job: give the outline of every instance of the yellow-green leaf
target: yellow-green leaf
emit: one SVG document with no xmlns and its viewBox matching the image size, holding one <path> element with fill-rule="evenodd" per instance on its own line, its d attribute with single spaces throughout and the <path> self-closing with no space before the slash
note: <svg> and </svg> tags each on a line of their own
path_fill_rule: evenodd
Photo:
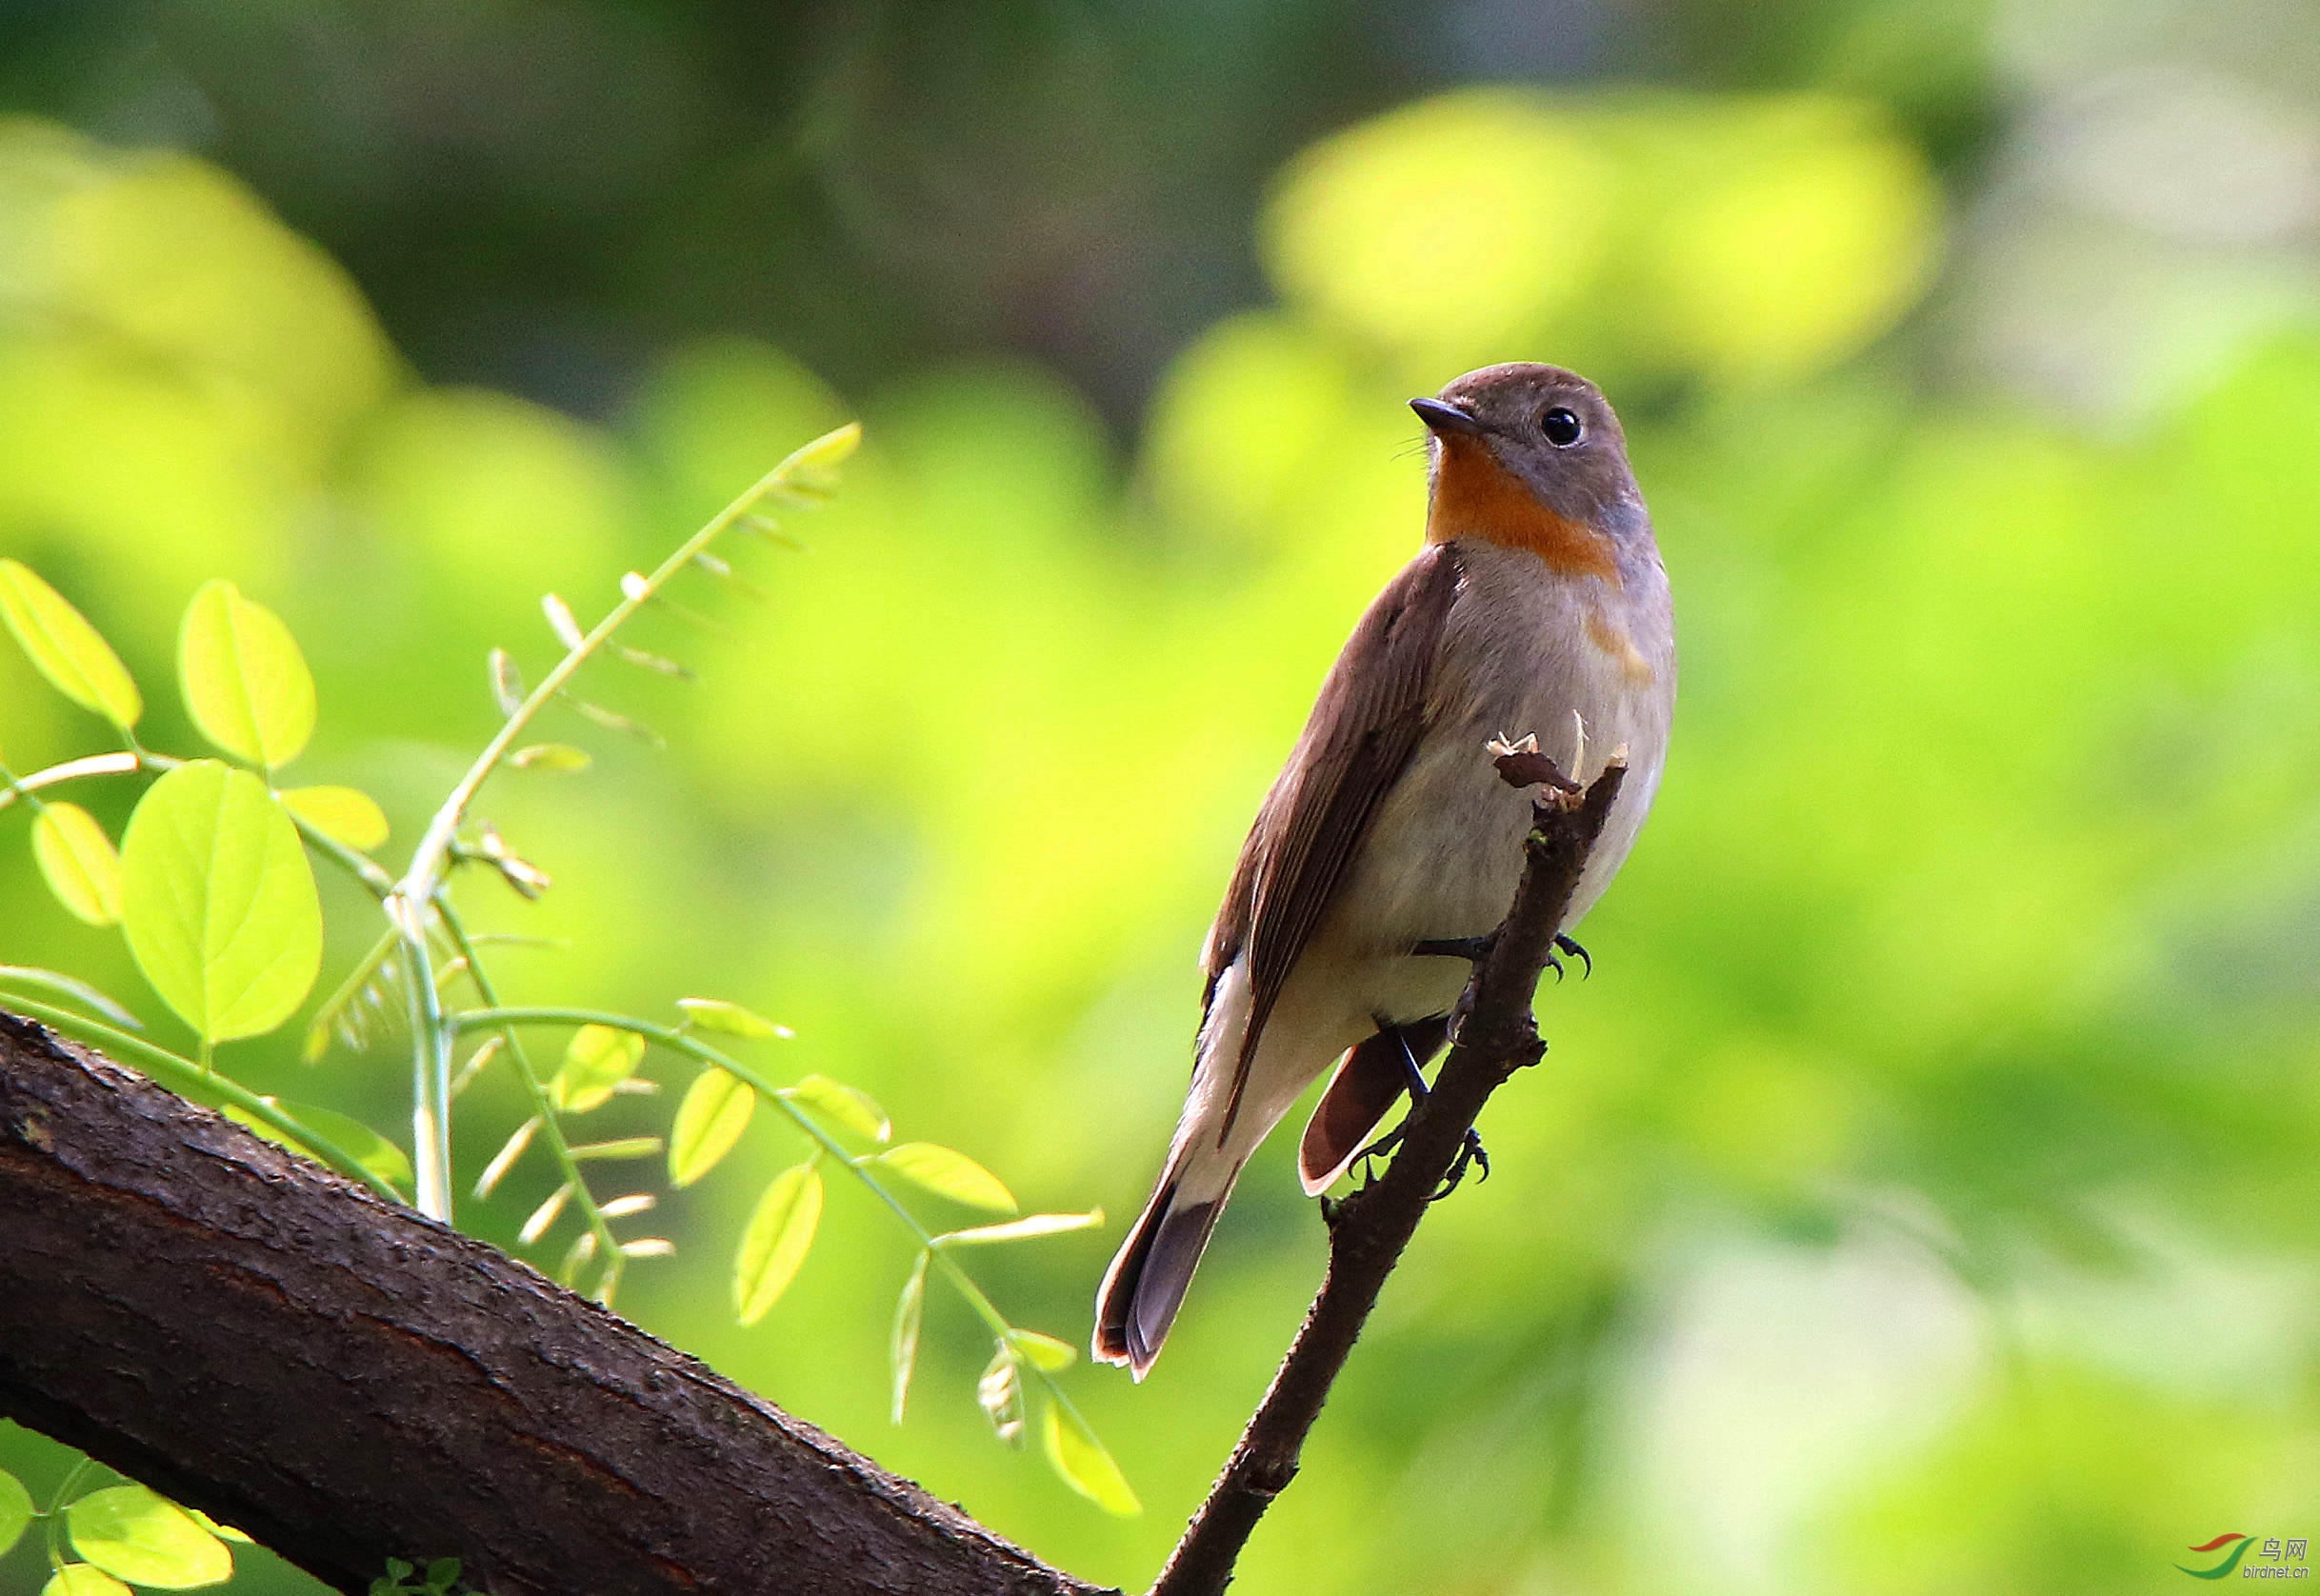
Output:
<svg viewBox="0 0 2320 1596">
<path fill-rule="evenodd" d="M 356 850 L 368 852 L 383 845 L 390 836 L 390 826 L 384 811 L 374 800 L 358 789 L 342 786 L 315 786 L 288 789 L 279 794 L 281 801 L 296 817 L 332 840 Z"/>
<path fill-rule="evenodd" d="M 782 1172 L 767 1187 L 745 1232 L 737 1259 L 733 1282 L 735 1308 L 741 1325 L 753 1325 L 764 1317 L 794 1279 L 815 1236 L 823 1202 L 823 1185 L 812 1159 Z"/>
<path fill-rule="evenodd" d="M 120 919 L 121 875 L 119 855 L 100 826 L 86 809 L 68 802 L 51 802 L 35 812 L 30 828 L 34 855 L 42 875 L 61 903 L 76 917 L 93 926 L 110 926 Z"/>
<path fill-rule="evenodd" d="M 415 1178 L 410 1157 L 395 1144 L 363 1122 L 334 1110 L 290 1102 L 269 1095 L 263 1101 L 345 1152 L 359 1167 L 389 1185 L 409 1191 Z M 255 1134 L 319 1162 L 324 1162 L 308 1147 L 235 1104 L 225 1104 L 219 1111 Z"/>
<path fill-rule="evenodd" d="M 132 1596 L 131 1588 L 102 1570 L 85 1563 L 66 1565 L 58 1570 L 43 1587 L 41 1596 Z"/>
<path fill-rule="evenodd" d="M 550 1101 L 559 1110 L 577 1113 L 593 1109 L 610 1099 L 619 1084 L 633 1074 L 645 1052 L 645 1040 L 633 1032 L 592 1023 L 580 1027 L 570 1039 L 563 1062 L 549 1085 Z"/>
<path fill-rule="evenodd" d="M 677 1000 L 677 1006 L 690 1024 L 700 1028 L 752 1039 L 788 1038 L 794 1034 L 789 1027 L 778 1025 L 739 1005 L 722 1000 L 688 997 Z"/>
<path fill-rule="evenodd" d="M 669 1165 L 671 1184 L 681 1188 L 700 1179 L 731 1149 L 750 1122 L 756 1100 L 754 1090 L 723 1069 L 712 1067 L 704 1070 L 689 1087 L 673 1119 L 669 1147 Z"/>
<path fill-rule="evenodd" d="M 35 1506 L 25 1486 L 12 1473 L 0 1469 L 0 1555 L 4 1555 L 16 1542 L 34 1515 Z"/>
<path fill-rule="evenodd" d="M 92 1010 L 115 1024 L 133 1031 L 144 1028 L 135 1015 L 107 994 L 88 983 L 55 971 L 38 968 L 0 965 L 0 988 L 29 988 L 58 997 Z"/>
<path fill-rule="evenodd" d="M 921 1248 L 898 1298 L 890 1341 L 892 1379 L 891 1401 L 891 1421 L 898 1426 L 903 1420 L 922 1327 L 925 1291 L 925 1277 L 932 1253 Z"/>
<path fill-rule="evenodd" d="M 304 657 L 288 628 L 270 608 L 244 597 L 232 583 L 220 579 L 204 584 L 189 605 L 180 632 L 179 669 L 186 703 L 195 724 L 212 743 L 249 763 L 274 769 L 290 762 L 307 746 L 315 723 L 315 688 Z"/>
<path fill-rule="evenodd" d="M 130 819 L 122 848 L 122 920 L 130 947 L 139 968 L 171 1009 L 211 1043 L 260 1034 L 281 1024 L 306 996 L 319 968 L 322 942 L 320 907 L 310 868 L 291 822 L 262 783 L 250 773 L 205 759 L 170 769 L 146 792 Z"/>
<path fill-rule="evenodd" d="M 1068 1343 L 1036 1331 L 1016 1328 L 1010 1331 L 1008 1338 L 1022 1355 L 1040 1369 L 1050 1372 L 1059 1371 L 1073 1363 L 1077 1356 L 1077 1349 Z"/>
<path fill-rule="evenodd" d="M 948 1247 L 991 1245 L 1098 1227 L 1104 1223 L 1104 1212 L 1099 1208 L 1081 1213 L 1041 1213 L 996 1225 L 951 1231 L 936 1237 L 937 1245 Z"/>
<path fill-rule="evenodd" d="M 554 773 L 575 773 L 587 770 L 592 763 L 591 756 L 585 750 L 569 744 L 550 743 L 530 745 L 515 750 L 508 756 L 508 762 L 518 769 L 534 769 Z"/>
<path fill-rule="evenodd" d="M 1066 1483 L 1107 1511 L 1119 1516 L 1133 1516 L 1141 1513 L 1141 1504 L 1106 1447 L 1076 1413 L 1067 1411 L 1060 1401 L 1049 1402 L 1043 1425 L 1045 1449 L 1052 1466 Z"/>
<path fill-rule="evenodd" d="M 237 1528 L 220 1524 L 199 1509 L 184 1508 L 203 1527 L 225 1541 L 242 1544 L 253 1544 L 250 1537 Z"/>
<path fill-rule="evenodd" d="M 1007 1187 L 979 1164 L 954 1149 L 930 1143 L 910 1143 L 892 1147 L 866 1161 L 870 1165 L 885 1168 L 929 1191 L 965 1205 L 999 1212 L 1013 1212 L 1018 1205 Z"/>
<path fill-rule="evenodd" d="M 890 1123 L 882 1107 L 866 1093 L 818 1073 L 808 1076 L 781 1092 L 785 1099 L 815 1113 L 835 1126 L 875 1142 L 884 1143 L 891 1134 Z"/>
<path fill-rule="evenodd" d="M 133 726 L 142 714 L 142 700 L 134 683 L 113 650 L 72 605 L 30 569 L 16 560 L 0 559 L 0 616 L 37 670 L 69 699 L 123 728 Z"/>
<path fill-rule="evenodd" d="M 164 1588 L 184 1588 L 218 1583 L 232 1575 L 230 1550 L 182 1509 L 143 1486 L 129 1485 L 98 1490 L 76 1500 L 66 1510 L 66 1522 L 74 1548 L 85 1560 L 119 1579 Z"/>
<path fill-rule="evenodd" d="M 977 1399 L 1000 1440 L 1012 1446 L 1021 1445 L 1024 1424 L 1023 1386 L 1017 1356 L 1003 1343 L 978 1380 Z"/>
</svg>

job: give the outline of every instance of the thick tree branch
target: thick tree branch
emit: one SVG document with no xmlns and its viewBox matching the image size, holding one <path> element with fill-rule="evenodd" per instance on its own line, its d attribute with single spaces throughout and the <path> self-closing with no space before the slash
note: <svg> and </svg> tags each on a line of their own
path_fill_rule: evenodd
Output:
<svg viewBox="0 0 2320 1596">
<path fill-rule="evenodd" d="M 498 1596 L 640 1596 L 671 1592 L 1094 1594 L 1094 1588 L 1043 1566 L 954 1510 L 491 1247 L 390 1205 L 28 1021 L 0 1013 L 0 1411 L 233 1525 L 340 1589 L 362 1592 L 390 1558 L 460 1557 L 467 1584 Z"/>
<path fill-rule="evenodd" d="M 1431 1093 L 1409 1114 L 1399 1149 L 1382 1177 L 1328 1209 L 1330 1247 L 1324 1281 L 1268 1393 L 1154 1586 L 1150 1596 L 1214 1596 L 1224 1590 L 1254 1525 L 1297 1471 L 1301 1447 L 1379 1294 L 1490 1095 L 1517 1070 L 1543 1054 L 1531 1011 L 1532 999 L 1589 855 L 1625 777 L 1616 761 L 1582 794 L 1532 748 L 1506 751 L 1497 764 L 1510 785 L 1546 784 L 1549 794 L 1534 805 L 1524 870 L 1513 904 L 1466 992 L 1466 1012 Z"/>
</svg>

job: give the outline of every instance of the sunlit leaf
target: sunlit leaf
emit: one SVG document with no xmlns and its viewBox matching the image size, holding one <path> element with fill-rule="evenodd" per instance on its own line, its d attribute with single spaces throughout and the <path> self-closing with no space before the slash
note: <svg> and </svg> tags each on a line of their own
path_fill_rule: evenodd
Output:
<svg viewBox="0 0 2320 1596">
<path fill-rule="evenodd" d="M 584 647 L 585 635 L 569 605 L 557 594 L 550 592 L 543 595 L 541 601 L 542 610 L 557 639 L 569 651 Z"/>
<path fill-rule="evenodd" d="M 613 651 L 623 661 L 658 674 L 680 680 L 693 679 L 693 672 L 674 660 L 625 645 L 613 644 Z"/>
<path fill-rule="evenodd" d="M 722 1000 L 688 997 L 677 999 L 677 1006 L 690 1024 L 700 1028 L 751 1039 L 789 1038 L 794 1034 L 789 1027 L 778 1025 L 739 1005 Z"/>
<path fill-rule="evenodd" d="M 1023 1386 L 1016 1355 L 1003 1344 L 978 1380 L 977 1400 L 999 1438 L 1011 1446 L 1022 1443 L 1025 1417 Z"/>
<path fill-rule="evenodd" d="M 572 1145 L 568 1150 L 574 1161 L 615 1161 L 658 1157 L 663 1153 L 665 1146 L 663 1139 L 656 1136 L 640 1136 Z"/>
<path fill-rule="evenodd" d="M 71 1503 L 64 1512 L 73 1548 L 90 1563 L 124 1581 L 164 1588 L 185 1588 L 218 1583 L 232 1575 L 232 1557 L 228 1547 L 180 1508 L 143 1486 L 128 1485 L 97 1490 Z"/>
<path fill-rule="evenodd" d="M 488 655 L 488 669 L 494 700 L 504 716 L 512 716 L 519 712 L 527 695 L 520 668 L 505 648 L 493 648 Z"/>
<path fill-rule="evenodd" d="M 397 1146 L 365 1123 L 335 1110 L 290 1102 L 270 1095 L 262 1100 L 349 1155 L 360 1167 L 390 1186 L 410 1191 L 414 1179 L 410 1158 Z M 312 1149 L 235 1104 L 225 1104 L 220 1111 L 256 1135 L 323 1163 Z"/>
<path fill-rule="evenodd" d="M 34 1515 L 35 1506 L 25 1486 L 12 1473 L 0 1469 L 0 1555 L 4 1555 L 16 1542 Z"/>
<path fill-rule="evenodd" d="M 700 1179 L 730 1150 L 750 1123 L 756 1101 L 754 1090 L 723 1069 L 712 1067 L 704 1070 L 689 1087 L 675 1113 L 670 1136 L 669 1164 L 671 1184 L 681 1188 Z"/>
<path fill-rule="evenodd" d="M 817 1073 L 807 1076 L 781 1092 L 785 1099 L 816 1114 L 834 1125 L 874 1142 L 884 1143 L 891 1134 L 890 1123 L 882 1107 L 865 1092 Z"/>
<path fill-rule="evenodd" d="M 891 1420 L 898 1426 L 904 1419 L 909 1388 L 913 1372 L 923 1318 L 926 1273 L 932 1254 L 923 1248 L 917 1255 L 898 1298 L 890 1337 L 891 1385 Z"/>
<path fill-rule="evenodd" d="M 645 1039 L 631 1031 L 595 1024 L 582 1026 L 570 1038 L 563 1062 L 548 1086 L 550 1101 L 562 1112 L 586 1112 L 610 1100 L 617 1085 L 634 1072 L 645 1052 Z"/>
<path fill-rule="evenodd" d="M 569 1287 L 572 1286 L 579 1270 L 593 1257 L 596 1249 L 596 1235 L 592 1229 L 584 1229 L 570 1245 L 553 1276 L 558 1283 Z"/>
<path fill-rule="evenodd" d="M 518 1238 L 520 1243 L 527 1246 L 533 1244 L 551 1227 L 575 1191 L 574 1184 L 569 1182 L 559 1187 L 538 1206 L 519 1229 Z"/>
<path fill-rule="evenodd" d="M 315 687 L 303 655 L 288 628 L 270 608 L 244 597 L 232 583 L 220 579 L 204 584 L 190 603 L 180 631 L 179 670 L 186 704 L 195 724 L 211 742 L 238 758 L 271 769 L 290 763 L 308 745 L 315 721 Z"/>
<path fill-rule="evenodd" d="M 930 1143 L 910 1143 L 892 1147 L 865 1161 L 870 1166 L 887 1169 L 925 1189 L 962 1204 L 993 1211 L 1013 1212 L 1018 1205 L 1007 1187 L 979 1164 L 954 1149 Z"/>
<path fill-rule="evenodd" d="M 142 1022 L 130 1011 L 95 987 L 66 974 L 33 967 L 0 966 L 0 989 L 30 989 L 50 993 L 89 1008 L 126 1029 L 142 1029 Z"/>
<path fill-rule="evenodd" d="M 621 1244 L 620 1252 L 625 1257 L 665 1257 L 673 1256 L 676 1249 L 673 1242 L 666 1238 L 646 1237 Z M 607 1210 L 609 1216 L 610 1210 L 609 1205 Z"/>
<path fill-rule="evenodd" d="M 780 1173 L 767 1187 L 745 1232 L 738 1254 L 733 1280 L 735 1308 L 741 1325 L 753 1325 L 763 1318 L 794 1279 L 814 1239 L 823 1203 L 823 1184 L 811 1159 Z"/>
<path fill-rule="evenodd" d="M 1027 1329 L 1015 1328 L 1009 1332 L 1008 1338 L 1026 1359 L 1042 1370 L 1054 1373 L 1071 1365 L 1077 1357 L 1077 1349 L 1070 1344 L 1053 1337 Z"/>
<path fill-rule="evenodd" d="M 650 727 L 631 718 L 569 693 L 561 695 L 566 704 L 586 718 L 606 728 L 635 739 L 656 748 L 666 747 L 666 740 Z"/>
<path fill-rule="evenodd" d="M 131 817 L 123 844 L 122 920 L 134 960 L 170 1008 L 209 1041 L 221 1041 L 270 1031 L 293 1011 L 310 988 L 319 968 L 322 943 L 319 900 L 307 856 L 286 813 L 255 776 L 214 761 L 195 761 L 168 771 L 144 795 Z"/>
<path fill-rule="evenodd" d="M 142 697 L 119 658 L 79 611 L 29 568 L 12 559 L 0 559 L 0 617 L 38 671 L 66 697 L 124 728 L 133 726 L 142 714 Z"/>
<path fill-rule="evenodd" d="M 288 789 L 279 794 L 282 803 L 296 817 L 331 839 L 354 850 L 368 852 L 383 845 L 390 835 L 389 822 L 379 804 L 359 789 L 342 786 L 315 786 Z"/>
<path fill-rule="evenodd" d="M 225 1541 L 241 1544 L 253 1544 L 250 1537 L 237 1528 L 220 1524 L 199 1509 L 188 1507 L 183 1509 L 203 1527 Z"/>
<path fill-rule="evenodd" d="M 42 1588 L 42 1596 L 133 1596 L 129 1586 L 90 1564 L 67 1564 L 51 1577 Z"/>
<path fill-rule="evenodd" d="M 35 812 L 30 828 L 34 856 L 42 875 L 59 901 L 76 917 L 95 927 L 116 924 L 120 916 L 121 878 L 119 855 L 100 826 L 86 809 L 68 802 L 51 802 Z"/>
<path fill-rule="evenodd" d="M 947 1247 L 990 1245 L 1099 1227 L 1104 1222 L 1104 1212 L 1099 1208 L 1081 1213 L 1041 1213 L 996 1225 L 951 1231 L 937 1237 L 936 1244 Z"/>
<path fill-rule="evenodd" d="M 650 1210 L 656 1206 L 657 1198 L 652 1192 L 637 1192 L 621 1196 L 602 1204 L 599 1210 L 601 1216 L 608 1220 L 628 1217 Z"/>
<path fill-rule="evenodd" d="M 1043 1443 L 1050 1464 L 1067 1484 L 1111 1514 L 1130 1517 L 1141 1512 L 1141 1504 L 1106 1447 L 1076 1413 L 1067 1411 L 1061 1401 L 1050 1401 L 1043 1420 Z"/>
<path fill-rule="evenodd" d="M 508 757 L 509 764 L 517 768 L 537 770 L 552 773 L 576 773 L 587 770 L 593 762 L 588 751 L 568 744 L 550 743 L 530 745 L 513 751 Z"/>
<path fill-rule="evenodd" d="M 536 1115 L 523 1122 L 495 1154 L 480 1176 L 474 1188 L 474 1195 L 479 1199 L 488 1199 L 526 1150 L 545 1122 Z"/>
</svg>

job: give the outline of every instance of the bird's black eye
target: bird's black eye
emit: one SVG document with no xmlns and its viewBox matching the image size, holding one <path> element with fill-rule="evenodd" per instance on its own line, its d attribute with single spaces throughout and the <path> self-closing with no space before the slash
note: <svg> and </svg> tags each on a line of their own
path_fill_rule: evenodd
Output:
<svg viewBox="0 0 2320 1596">
<path fill-rule="evenodd" d="M 1572 410 L 1562 407 L 1554 407 L 1546 410 L 1540 418 L 1539 426 L 1548 442 L 1556 448 L 1568 448 L 1577 443 L 1584 434 L 1584 426 Z"/>
</svg>

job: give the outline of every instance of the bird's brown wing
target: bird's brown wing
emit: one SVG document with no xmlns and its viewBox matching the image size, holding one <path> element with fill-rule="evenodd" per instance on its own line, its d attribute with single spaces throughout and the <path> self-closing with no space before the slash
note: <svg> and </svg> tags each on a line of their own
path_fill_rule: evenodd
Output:
<svg viewBox="0 0 2320 1596">
<path fill-rule="evenodd" d="M 1386 587 L 1359 623 L 1324 683 L 1301 738 L 1256 817 L 1210 939 L 1205 960 L 1210 1003 L 1219 978 L 1245 950 L 1249 956 L 1251 1006 L 1219 1136 L 1229 1133 L 1238 1108 L 1257 1042 L 1285 984 L 1366 836 L 1384 797 L 1400 776 L 1427 727 L 1429 694 L 1446 621 L 1461 572 L 1451 546 L 1428 547 Z"/>
</svg>

